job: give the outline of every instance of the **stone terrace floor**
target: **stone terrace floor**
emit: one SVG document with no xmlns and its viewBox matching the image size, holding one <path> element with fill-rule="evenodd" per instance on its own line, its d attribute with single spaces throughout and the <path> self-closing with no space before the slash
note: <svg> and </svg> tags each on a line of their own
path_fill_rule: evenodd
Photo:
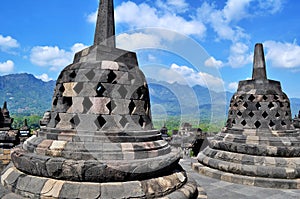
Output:
<svg viewBox="0 0 300 199">
<path fill-rule="evenodd" d="M 194 171 L 191 167 L 191 162 L 196 160 L 185 158 L 181 160 L 180 159 L 180 163 L 187 172 L 190 178 L 194 179 L 204 190 L 207 193 L 208 199 L 249 199 L 293 199 L 300 198 L 300 190 L 292 189 L 277 189 L 265 188 L 236 184 L 231 183 L 207 177 L 199 174 Z"/>
</svg>

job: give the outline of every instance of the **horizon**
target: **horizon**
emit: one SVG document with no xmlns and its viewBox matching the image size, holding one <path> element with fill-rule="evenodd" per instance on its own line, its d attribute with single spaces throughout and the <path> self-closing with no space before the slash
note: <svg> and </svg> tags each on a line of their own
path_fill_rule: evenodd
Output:
<svg viewBox="0 0 300 199">
<path fill-rule="evenodd" d="M 254 43 L 264 43 L 268 78 L 280 81 L 284 91 L 291 98 L 300 98 L 297 86 L 295 86 L 300 72 L 300 46 L 296 43 L 299 39 L 300 26 L 297 20 L 299 14 L 300 2 L 293 2 L 289 0 L 273 0 L 267 1 L 257 0 L 237 1 L 239 0 L 205 1 L 167 0 L 145 1 L 137 0 L 127 1 L 115 0 L 115 14 L 117 42 L 117 47 L 137 52 L 140 67 L 147 77 L 170 83 L 176 82 L 186 85 L 199 85 L 215 91 L 226 91 L 235 92 L 239 81 L 251 78 Z M 24 2 L 14 1 L 4 2 L 0 10 L 0 35 L 0 75 L 20 73 L 29 73 L 45 81 L 50 80 L 55 80 L 62 69 L 72 62 L 75 52 L 91 45 L 93 38 L 98 0 L 80 1 L 76 0 L 71 3 L 54 0 L 50 2 L 38 2 L 31 0 Z"/>
</svg>

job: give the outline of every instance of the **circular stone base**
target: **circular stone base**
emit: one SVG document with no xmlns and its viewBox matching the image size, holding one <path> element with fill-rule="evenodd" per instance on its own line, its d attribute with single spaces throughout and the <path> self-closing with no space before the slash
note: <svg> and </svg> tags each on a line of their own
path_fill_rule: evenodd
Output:
<svg viewBox="0 0 300 199">
<path fill-rule="evenodd" d="M 300 189 L 300 179 L 285 179 L 271 178 L 257 177 L 240 175 L 231 173 L 225 172 L 205 166 L 198 162 L 196 163 L 192 163 L 192 165 L 191 165 L 194 170 L 200 174 L 220 180 L 226 181 L 232 183 L 241 184 L 245 185 L 262 187 L 267 188 L 288 189 Z"/>
<path fill-rule="evenodd" d="M 205 198 L 206 194 L 202 192 L 198 195 L 198 189 L 194 182 L 188 181 L 185 171 L 174 171 L 172 174 L 156 178 L 139 181 L 118 182 L 108 183 L 98 183 L 80 182 L 66 181 L 28 175 L 18 170 L 14 166 L 10 165 L 4 172 L 1 178 L 1 183 L 6 189 L 24 197 L 35 198 L 98 198 L 102 199 L 113 198 L 153 198 L 174 199 L 188 199 Z"/>
</svg>

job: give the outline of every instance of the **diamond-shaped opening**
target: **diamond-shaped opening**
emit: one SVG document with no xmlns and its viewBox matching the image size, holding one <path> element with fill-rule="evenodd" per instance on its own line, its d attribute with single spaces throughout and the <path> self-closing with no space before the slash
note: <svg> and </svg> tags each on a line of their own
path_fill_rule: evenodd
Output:
<svg viewBox="0 0 300 199">
<path fill-rule="evenodd" d="M 268 114 L 265 110 L 262 114 L 263 118 L 267 118 L 268 116 Z"/>
<path fill-rule="evenodd" d="M 255 114 L 254 114 L 251 110 L 248 115 L 252 118 Z"/>
<path fill-rule="evenodd" d="M 83 84 L 83 82 L 80 82 L 76 83 L 76 84 L 73 88 L 74 91 L 78 94 L 82 91 L 83 87 L 84 82 Z"/>
<path fill-rule="evenodd" d="M 63 84 L 61 84 L 59 88 L 59 90 L 62 94 L 65 90 L 65 88 Z"/>
<path fill-rule="evenodd" d="M 271 101 L 268 105 L 269 109 L 273 108 L 274 106 L 274 105 Z"/>
<path fill-rule="evenodd" d="M 283 121 L 281 121 L 281 125 L 284 126 L 287 124 Z"/>
<path fill-rule="evenodd" d="M 289 116 L 290 115 L 288 111 L 286 111 L 285 116 Z"/>
<path fill-rule="evenodd" d="M 275 115 L 275 117 L 278 117 L 276 118 L 280 117 L 280 115 L 278 111 Z"/>
<path fill-rule="evenodd" d="M 103 117 L 102 115 L 99 115 L 96 120 L 95 123 L 98 129 L 99 129 L 105 125 L 106 121 Z"/>
<path fill-rule="evenodd" d="M 240 101 L 241 100 L 244 100 L 244 97 L 243 96 L 239 96 Z"/>
<path fill-rule="evenodd" d="M 88 78 L 87 79 L 91 81 L 95 76 L 95 72 L 92 70 L 89 71 L 89 72 L 84 75 Z"/>
<path fill-rule="evenodd" d="M 123 86 L 125 85 L 121 85 L 119 89 L 118 88 L 119 93 L 122 98 L 125 98 L 127 94 L 127 89 Z"/>
<path fill-rule="evenodd" d="M 271 127 L 275 126 L 275 123 L 271 120 L 269 123 L 270 128 Z"/>
<path fill-rule="evenodd" d="M 244 119 L 241 123 L 244 127 L 247 123 Z"/>
<path fill-rule="evenodd" d="M 103 97 L 103 94 L 106 90 L 102 84 L 100 83 L 98 83 L 96 91 L 97 93 L 97 97 Z"/>
<path fill-rule="evenodd" d="M 73 102 L 72 101 L 72 97 L 63 97 L 63 101 L 62 99 L 64 105 L 68 106 L 66 107 L 68 108 L 72 106 Z"/>
<path fill-rule="evenodd" d="M 240 111 L 238 111 L 237 114 L 238 116 L 242 116 L 242 112 Z"/>
<path fill-rule="evenodd" d="M 136 107 L 136 106 L 133 100 L 131 98 L 131 102 L 130 102 L 128 107 L 129 109 L 129 113 L 131 116 L 133 112 Z"/>
<path fill-rule="evenodd" d="M 279 99 L 278 95 L 274 95 L 274 100 L 278 100 Z"/>
<path fill-rule="evenodd" d="M 248 103 L 246 102 L 242 105 L 246 108 L 248 108 Z"/>
<path fill-rule="evenodd" d="M 149 108 L 149 104 L 148 101 L 145 101 L 144 104 L 144 108 L 145 112 L 148 112 Z"/>
<path fill-rule="evenodd" d="M 233 104 L 234 107 L 238 107 L 238 104 L 236 103 Z"/>
<path fill-rule="evenodd" d="M 108 75 L 108 81 L 107 79 L 108 83 L 112 83 L 114 84 L 117 82 L 113 80 L 115 80 L 117 76 L 114 72 L 115 71 L 111 70 L 110 71 Z"/>
<path fill-rule="evenodd" d="M 288 109 L 290 109 L 290 103 L 288 103 L 287 106 Z"/>
<path fill-rule="evenodd" d="M 139 123 L 141 127 L 143 127 L 145 122 L 142 116 L 140 116 Z"/>
<path fill-rule="evenodd" d="M 70 121 L 71 124 L 73 128 L 75 128 L 79 125 L 80 121 L 79 117 L 77 116 L 79 115 L 75 115 Z"/>
<path fill-rule="evenodd" d="M 70 78 L 73 79 L 76 77 L 77 73 L 73 70 L 69 75 Z"/>
<path fill-rule="evenodd" d="M 59 116 L 59 114 L 57 114 L 55 118 L 55 120 L 56 124 L 60 122 L 61 120 Z"/>
<path fill-rule="evenodd" d="M 279 102 L 280 107 L 283 108 L 284 106 L 285 105 L 281 102 Z"/>
<path fill-rule="evenodd" d="M 260 110 L 261 106 L 261 105 L 258 101 L 255 106 L 256 106 L 257 110 Z"/>
<path fill-rule="evenodd" d="M 55 98 L 53 101 L 53 106 L 56 106 L 58 102 L 58 98 Z"/>
<path fill-rule="evenodd" d="M 261 125 L 262 124 L 258 121 L 257 120 L 254 124 L 256 128 L 259 128 Z"/>
<path fill-rule="evenodd" d="M 269 98 L 265 95 L 263 95 L 263 100 L 267 100 Z"/>
<path fill-rule="evenodd" d="M 253 102 L 255 98 L 256 97 L 252 94 L 251 94 L 248 99 L 249 101 Z"/>
<path fill-rule="evenodd" d="M 234 118 L 232 121 L 232 124 L 236 124 L 236 120 Z"/>
<path fill-rule="evenodd" d="M 87 113 L 93 105 L 93 104 L 89 98 L 90 97 L 85 97 L 82 104 L 83 106 L 83 111 L 84 109 L 83 113 Z"/>
<path fill-rule="evenodd" d="M 124 129 L 125 125 L 129 122 L 128 121 L 124 115 L 119 122 L 122 126 Z"/>
<path fill-rule="evenodd" d="M 111 114 L 112 110 L 111 104 L 112 106 L 111 100 L 110 102 L 106 104 L 106 106 L 109 110 L 109 114 Z"/>
<path fill-rule="evenodd" d="M 229 115 L 233 115 L 233 111 L 231 109 L 229 112 Z"/>
</svg>

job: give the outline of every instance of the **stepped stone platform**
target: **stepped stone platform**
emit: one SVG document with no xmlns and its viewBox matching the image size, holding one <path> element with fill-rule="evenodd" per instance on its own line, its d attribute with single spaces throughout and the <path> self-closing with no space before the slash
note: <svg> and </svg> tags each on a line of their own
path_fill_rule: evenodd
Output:
<svg viewBox="0 0 300 199">
<path fill-rule="evenodd" d="M 163 140 L 160 131 L 153 129 L 150 107 L 150 101 L 147 83 L 143 73 L 139 68 L 135 53 L 115 48 L 115 41 L 113 5 L 113 0 L 101 0 L 99 4 L 98 18 L 96 26 L 94 45 L 75 54 L 73 63 L 66 67 L 61 73 L 57 80 L 52 103 L 52 109 L 41 122 L 41 129 L 37 135 L 26 140 L 23 145 L 14 149 L 11 154 L 12 162 L 1 175 L 1 184 L 8 190 L 23 197 L 34 198 L 153 198 L 176 199 L 193 199 L 202 196 L 204 192 L 199 193 L 197 185 L 187 177 L 186 173 L 178 163 L 181 156 L 177 150 L 171 148 L 167 142 Z"/>
<path fill-rule="evenodd" d="M 286 94 L 282 92 L 280 82 L 267 79 L 263 48 L 262 44 L 257 44 L 255 47 L 253 70 L 253 75 L 251 80 L 240 81 L 237 92 L 232 97 L 229 110 L 227 123 L 220 133 L 210 140 L 209 145 L 197 156 L 198 162 L 193 164 L 193 168 L 201 174 L 222 180 L 241 184 L 273 188 L 300 189 L 300 144 L 299 129 L 295 128 L 292 121 L 290 106 L 290 102 Z"/>
</svg>

